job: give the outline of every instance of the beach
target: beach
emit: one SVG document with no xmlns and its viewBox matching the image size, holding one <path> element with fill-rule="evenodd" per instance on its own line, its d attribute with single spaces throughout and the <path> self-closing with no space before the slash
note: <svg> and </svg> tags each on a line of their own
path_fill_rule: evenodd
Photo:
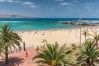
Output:
<svg viewBox="0 0 99 66">
<path fill-rule="evenodd" d="M 44 40 L 47 40 L 48 42 L 48 43 L 52 44 L 56 42 L 60 45 L 67 44 L 69 46 L 72 44 L 80 44 L 80 28 L 75 28 L 71 29 L 61 29 L 57 30 L 59 29 L 55 30 L 39 30 L 35 31 L 37 30 L 27 31 L 16 31 L 21 37 L 23 41 L 24 43 L 25 41 L 26 47 L 31 47 L 35 48 L 39 46 L 45 44 L 41 42 Z M 92 31 L 97 31 L 98 32 L 99 31 L 99 27 L 98 26 L 94 26 L 92 27 L 91 25 L 90 27 L 83 27 L 81 28 L 81 32 L 82 32 L 87 28 L 88 28 L 89 31 L 92 35 Z M 85 39 L 84 35 L 81 34 L 81 42 L 82 44 Z M 23 43 L 21 43 L 22 48 L 23 47 Z M 92 37 L 90 36 L 86 38 Z"/>
</svg>

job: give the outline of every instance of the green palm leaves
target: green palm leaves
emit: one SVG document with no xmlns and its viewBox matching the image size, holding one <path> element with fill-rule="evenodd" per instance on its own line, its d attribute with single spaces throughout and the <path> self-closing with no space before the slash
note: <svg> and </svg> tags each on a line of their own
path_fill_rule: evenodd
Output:
<svg viewBox="0 0 99 66">
<path fill-rule="evenodd" d="M 88 28 L 86 29 L 81 33 L 85 36 L 85 42 L 87 40 L 87 36 L 91 35 L 90 34 L 88 30 Z"/>
<path fill-rule="evenodd" d="M 96 32 L 92 31 L 93 33 L 94 34 L 90 34 L 89 30 L 87 29 L 89 28 L 85 29 L 82 33 L 85 37 L 85 41 L 86 41 L 88 36 L 92 36 L 94 41 L 97 46 L 98 44 L 99 38 L 99 34 Z"/>
<path fill-rule="evenodd" d="M 8 25 L 4 25 L 1 27 L 0 36 L 0 47 L 2 48 L 2 52 L 6 53 L 5 54 L 6 64 L 8 63 L 8 57 L 9 49 L 12 50 L 13 49 L 17 49 L 18 46 L 20 49 L 20 42 L 22 41 L 18 34 L 14 32 L 10 29 Z M 5 52 L 4 50 L 5 48 Z"/>
<path fill-rule="evenodd" d="M 54 44 L 47 44 L 44 46 L 42 46 L 42 47 L 38 53 L 39 54 L 32 59 L 38 58 L 42 58 L 42 59 L 37 61 L 37 62 L 47 64 L 53 66 L 64 66 L 68 65 L 72 63 L 71 60 L 71 54 L 70 56 L 71 52 L 69 49 L 68 50 L 64 44 L 62 47 L 59 47 L 57 43 L 57 42 Z"/>
<path fill-rule="evenodd" d="M 92 35 L 94 39 L 95 44 L 98 45 L 99 38 L 99 34 L 98 33 L 94 33 L 94 35 Z"/>
<path fill-rule="evenodd" d="M 19 47 L 20 47 L 20 43 L 22 40 L 17 33 L 13 32 L 9 27 L 8 25 L 4 25 L 3 27 L 2 25 L 2 30 L 0 32 L 0 38 L 1 42 L 5 44 L 4 46 L 8 46 L 9 48 L 13 47 L 16 48 L 15 45 Z"/>
<path fill-rule="evenodd" d="M 97 63 L 95 61 L 99 56 L 99 50 L 96 46 L 93 41 L 87 40 L 86 40 L 84 44 L 79 48 L 78 59 L 77 58 L 78 62 L 79 65 L 79 62 L 81 66 L 85 64 L 87 66 L 94 66 L 94 63 Z"/>
</svg>

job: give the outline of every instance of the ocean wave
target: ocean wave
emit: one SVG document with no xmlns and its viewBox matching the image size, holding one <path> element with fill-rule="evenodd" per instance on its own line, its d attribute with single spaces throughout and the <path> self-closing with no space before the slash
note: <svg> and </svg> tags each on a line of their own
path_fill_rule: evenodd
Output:
<svg viewBox="0 0 99 66">
<path fill-rule="evenodd" d="M 0 21 L 0 23 L 17 23 L 24 22 L 28 22 L 26 21 Z"/>
</svg>

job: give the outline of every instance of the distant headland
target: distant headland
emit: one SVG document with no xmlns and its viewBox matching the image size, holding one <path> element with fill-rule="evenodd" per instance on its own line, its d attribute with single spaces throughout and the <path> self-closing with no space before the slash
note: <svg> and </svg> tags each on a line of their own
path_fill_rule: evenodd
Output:
<svg viewBox="0 0 99 66">
<path fill-rule="evenodd" d="M 0 18 L 34 18 L 34 17 L 21 15 L 11 14 L 0 14 Z"/>
</svg>

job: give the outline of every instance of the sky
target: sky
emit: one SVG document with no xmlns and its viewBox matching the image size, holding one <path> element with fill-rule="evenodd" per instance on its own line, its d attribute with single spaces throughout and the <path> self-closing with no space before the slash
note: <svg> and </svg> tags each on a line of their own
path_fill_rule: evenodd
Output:
<svg viewBox="0 0 99 66">
<path fill-rule="evenodd" d="M 81 17 L 86 18 L 99 18 L 99 0 L 0 0 L 0 13 L 3 14 L 8 14 L 21 15 L 33 17 L 42 18 L 77 18 Z"/>
</svg>

